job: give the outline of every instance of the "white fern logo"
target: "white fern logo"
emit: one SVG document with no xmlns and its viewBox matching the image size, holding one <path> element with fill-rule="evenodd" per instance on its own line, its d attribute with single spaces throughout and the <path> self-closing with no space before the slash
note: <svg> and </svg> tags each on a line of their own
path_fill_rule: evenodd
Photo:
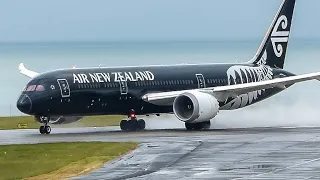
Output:
<svg viewBox="0 0 320 180">
<path fill-rule="evenodd" d="M 271 35 L 271 41 L 275 55 L 278 57 L 281 57 L 283 53 L 283 44 L 281 43 L 287 43 L 288 41 L 289 35 L 289 31 L 286 31 L 286 30 L 288 26 L 288 20 L 286 16 L 285 15 L 281 15 L 283 16 L 280 16 L 276 23 Z"/>
<path fill-rule="evenodd" d="M 273 71 L 271 70 L 273 69 L 268 66 L 261 64 L 261 65 L 257 67 L 241 66 L 233 66 L 228 69 L 227 72 L 228 81 L 228 85 L 241 84 L 253 82 L 265 81 L 266 80 L 271 80 L 273 76 Z M 220 108 L 223 110 L 228 110 L 240 108 L 244 107 L 251 104 L 254 100 L 258 99 L 259 95 L 260 97 L 265 90 L 266 89 L 261 89 L 263 90 L 259 90 L 250 92 L 243 94 L 236 98 L 235 98 L 228 102 L 226 101 L 224 105 Z M 263 59 L 262 57 L 261 63 L 262 63 L 267 60 L 266 59 L 266 55 Z"/>
</svg>

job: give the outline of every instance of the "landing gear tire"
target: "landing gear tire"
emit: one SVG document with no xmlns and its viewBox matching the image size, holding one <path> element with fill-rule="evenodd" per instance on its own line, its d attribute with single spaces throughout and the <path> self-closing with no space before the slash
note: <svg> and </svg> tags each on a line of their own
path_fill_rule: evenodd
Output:
<svg viewBox="0 0 320 180">
<path fill-rule="evenodd" d="M 187 130 L 198 130 L 209 129 L 211 125 L 210 121 L 206 121 L 208 122 L 193 123 L 185 123 L 185 126 Z"/>
<path fill-rule="evenodd" d="M 146 125 L 144 120 L 143 119 L 139 119 L 138 122 L 139 130 L 144 130 L 145 129 L 145 125 Z"/>
<path fill-rule="evenodd" d="M 203 122 L 202 127 L 202 129 L 210 129 L 211 126 L 211 122 L 209 121 L 207 122 Z"/>
<path fill-rule="evenodd" d="M 49 126 L 40 126 L 39 130 L 41 134 L 50 134 L 51 132 L 51 127 Z"/>
<path fill-rule="evenodd" d="M 128 130 L 128 121 L 126 120 L 121 120 L 120 125 L 121 130 Z"/>
<path fill-rule="evenodd" d="M 136 120 L 138 119 L 133 119 L 129 120 L 123 120 L 120 122 L 120 126 L 121 130 L 125 131 L 129 130 L 131 131 L 144 130 L 145 128 L 145 121 L 142 119 Z"/>
<path fill-rule="evenodd" d="M 45 132 L 46 134 L 50 134 L 51 132 L 51 127 L 49 126 L 45 126 Z"/>
<path fill-rule="evenodd" d="M 190 123 L 185 123 L 185 126 L 187 130 L 193 130 L 194 128 L 194 124 Z"/>
</svg>

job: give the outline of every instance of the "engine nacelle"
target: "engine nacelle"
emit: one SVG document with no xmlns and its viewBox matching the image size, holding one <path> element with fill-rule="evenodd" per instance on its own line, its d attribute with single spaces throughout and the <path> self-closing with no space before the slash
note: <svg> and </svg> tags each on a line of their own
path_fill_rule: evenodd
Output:
<svg viewBox="0 0 320 180">
<path fill-rule="evenodd" d="M 49 123 L 52 124 L 68 124 L 78 121 L 84 117 L 78 116 L 59 116 L 57 117 L 50 117 Z M 40 122 L 38 123 L 42 123 L 42 122 L 39 116 L 35 116 L 35 121 Z"/>
<path fill-rule="evenodd" d="M 196 123 L 201 122 L 208 121 L 215 117 L 217 114 L 219 110 L 219 104 L 216 98 L 210 94 L 204 93 L 197 91 L 190 91 L 181 94 L 175 98 L 173 105 L 173 109 L 174 113 L 178 119 L 184 122 L 191 123 Z"/>
</svg>

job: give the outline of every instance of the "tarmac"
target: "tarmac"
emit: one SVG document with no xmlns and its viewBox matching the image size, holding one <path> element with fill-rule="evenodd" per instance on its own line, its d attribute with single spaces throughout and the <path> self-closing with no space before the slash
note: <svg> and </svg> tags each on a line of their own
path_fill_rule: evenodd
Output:
<svg viewBox="0 0 320 180">
<path fill-rule="evenodd" d="M 118 127 L 107 127 L 103 128 L 52 128 L 52 134 L 48 135 L 43 135 L 39 134 L 38 130 L 8 130 L 0 131 L 0 144 L 18 144 L 52 142 L 89 141 L 113 141 L 118 142 L 133 141 L 141 143 L 137 149 L 126 155 L 120 158 L 107 163 L 98 169 L 88 174 L 72 178 L 68 180 L 125 179 L 214 179 L 220 180 L 231 179 L 292 179 L 320 179 L 320 128 L 260 128 L 238 129 L 217 129 L 202 131 L 187 131 L 183 129 L 151 130 L 147 130 L 139 132 L 121 132 Z"/>
</svg>

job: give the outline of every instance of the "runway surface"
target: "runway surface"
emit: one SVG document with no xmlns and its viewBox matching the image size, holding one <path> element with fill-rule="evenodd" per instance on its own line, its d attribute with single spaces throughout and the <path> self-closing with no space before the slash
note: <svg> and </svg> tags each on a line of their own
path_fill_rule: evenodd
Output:
<svg viewBox="0 0 320 180">
<path fill-rule="evenodd" d="M 51 135 L 40 135 L 37 130 L 16 130 L 0 131 L 0 144 L 9 144 L 74 141 L 134 141 L 141 142 L 141 145 L 134 151 L 119 159 L 113 161 L 87 175 L 69 179 L 72 180 L 97 179 L 220 179 L 306 179 L 320 179 L 320 128 L 263 128 L 241 129 L 215 130 L 188 132 L 183 129 L 161 130 L 148 130 L 141 132 L 121 132 L 116 128 L 111 127 L 107 128 L 53 128 Z"/>
</svg>

